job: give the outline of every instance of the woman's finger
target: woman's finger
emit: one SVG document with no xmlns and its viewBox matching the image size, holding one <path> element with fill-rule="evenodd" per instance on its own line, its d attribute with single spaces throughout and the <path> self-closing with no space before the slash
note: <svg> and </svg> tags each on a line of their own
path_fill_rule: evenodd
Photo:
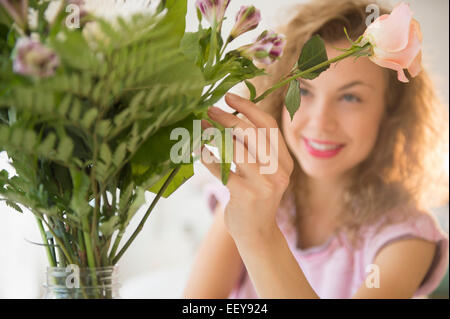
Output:
<svg viewBox="0 0 450 319">
<path fill-rule="evenodd" d="M 256 143 L 257 135 L 257 131 L 255 127 L 251 124 L 240 119 L 234 115 L 230 113 L 224 111 L 219 108 L 213 106 L 208 110 L 208 114 L 210 118 L 227 128 L 233 128 L 232 134 L 243 143 L 253 156 L 254 158 L 258 159 L 257 154 L 257 147 Z"/>
<path fill-rule="evenodd" d="M 267 139 L 276 150 L 277 151 L 280 164 L 289 171 L 292 165 L 290 158 L 290 154 L 284 140 L 277 123 L 273 117 L 261 109 L 254 103 L 246 99 L 232 93 L 228 93 L 225 97 L 227 104 L 232 108 L 246 116 L 257 128 L 266 128 L 266 135 Z M 272 133 L 276 130 L 275 134 Z M 274 142 L 274 136 L 276 137 Z"/>
<path fill-rule="evenodd" d="M 220 161 L 204 144 L 201 149 L 201 154 L 200 159 L 203 165 L 209 170 L 212 175 L 221 180 L 221 166 Z M 240 181 L 241 177 L 235 173 L 230 170 L 227 186 L 231 187 L 235 187 Z"/>
<path fill-rule="evenodd" d="M 254 181 L 258 177 L 259 173 L 259 166 L 256 159 L 249 151 L 244 143 L 237 138 L 233 138 L 233 160 L 236 166 L 238 175 L 239 175 L 245 178 L 250 178 Z"/>
</svg>

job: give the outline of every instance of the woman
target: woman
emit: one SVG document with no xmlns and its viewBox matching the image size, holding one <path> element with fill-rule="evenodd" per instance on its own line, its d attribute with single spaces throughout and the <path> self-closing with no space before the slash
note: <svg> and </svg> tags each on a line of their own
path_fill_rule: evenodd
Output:
<svg viewBox="0 0 450 319">
<path fill-rule="evenodd" d="M 380 67 L 366 57 L 342 60 L 313 80 L 301 80 L 301 106 L 292 121 L 284 105 L 285 89 L 275 92 L 257 106 L 245 99 L 235 95 L 226 95 L 227 104 L 244 115 L 246 120 L 212 107 L 209 113 L 211 118 L 225 126 L 280 128 L 278 143 L 278 169 L 275 174 L 261 175 L 258 170 L 261 166 L 249 141 L 245 141 L 249 158 L 254 155 L 256 162 L 238 163 L 236 173 L 231 173 L 227 186 L 213 188 L 215 220 L 200 250 L 184 293 L 185 298 L 406 298 L 425 296 L 435 289 L 444 275 L 448 264 L 448 235 L 441 230 L 428 208 L 444 203 L 448 198 L 448 176 L 441 170 L 448 141 L 448 126 L 446 110 L 437 100 L 431 82 L 424 70 L 407 84 L 397 80 L 397 72 Z M 315 33 L 324 38 L 329 59 L 338 55 L 339 49 L 350 46 L 343 32 L 344 26 L 354 41 L 366 28 L 366 6 L 374 2 L 344 0 L 340 1 L 316 1 L 300 6 L 297 14 L 281 32 L 287 36 L 287 46 L 282 59 L 267 70 L 268 76 L 255 79 L 254 83 L 260 93 L 278 81 L 294 64 L 304 43 Z M 203 162 L 212 174 L 220 179 L 220 168 L 218 164 Z M 389 13 L 387 9 L 381 9 L 380 14 Z"/>
</svg>

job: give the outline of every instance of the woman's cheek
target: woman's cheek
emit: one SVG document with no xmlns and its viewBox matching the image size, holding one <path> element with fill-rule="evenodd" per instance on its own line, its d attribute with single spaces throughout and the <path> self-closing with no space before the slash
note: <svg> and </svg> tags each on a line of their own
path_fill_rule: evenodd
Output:
<svg viewBox="0 0 450 319">
<path fill-rule="evenodd" d="M 377 120 L 370 114 L 356 119 L 351 123 L 347 123 L 345 127 L 346 127 L 353 133 L 350 133 L 353 138 L 354 143 L 355 151 L 359 153 L 360 161 L 362 161 L 366 159 L 370 153 L 374 146 L 377 138 L 379 125 Z"/>
</svg>

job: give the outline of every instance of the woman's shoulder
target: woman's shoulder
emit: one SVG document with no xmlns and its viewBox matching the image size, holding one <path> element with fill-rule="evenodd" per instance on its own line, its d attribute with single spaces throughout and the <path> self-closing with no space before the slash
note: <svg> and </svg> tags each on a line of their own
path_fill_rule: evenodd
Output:
<svg viewBox="0 0 450 319">
<path fill-rule="evenodd" d="M 372 264 L 379 251 L 387 245 L 396 241 L 410 238 L 421 239 L 435 244 L 436 248 L 434 258 L 428 272 L 415 296 L 431 293 L 437 287 L 442 279 L 445 275 L 448 265 L 449 247 L 449 238 L 448 234 L 441 226 L 433 211 L 426 209 L 420 209 L 416 207 L 404 206 L 388 213 L 376 223 L 366 228 L 364 233 L 363 260 L 365 266 Z"/>
<path fill-rule="evenodd" d="M 444 238 L 448 238 L 448 236 L 441 226 L 432 210 L 428 209 L 420 208 L 409 205 L 405 205 L 391 210 L 385 214 L 375 222 L 369 226 L 366 226 L 365 231 L 366 238 L 372 241 L 376 239 L 380 240 L 401 235 L 409 235 L 422 238 L 431 241 L 436 241 Z"/>
</svg>

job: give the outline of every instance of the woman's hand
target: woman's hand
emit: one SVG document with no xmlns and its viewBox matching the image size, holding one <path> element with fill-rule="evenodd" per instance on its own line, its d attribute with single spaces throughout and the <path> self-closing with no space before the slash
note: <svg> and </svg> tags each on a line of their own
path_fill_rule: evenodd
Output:
<svg viewBox="0 0 450 319">
<path fill-rule="evenodd" d="M 233 127 L 233 148 L 233 160 L 236 165 L 236 173 L 230 171 L 227 187 L 230 193 L 230 199 L 225 209 L 224 222 L 230 234 L 235 241 L 245 241 L 251 243 L 257 242 L 261 239 L 269 238 L 277 226 L 276 221 L 276 215 L 282 196 L 288 185 L 293 168 L 293 161 L 276 122 L 274 118 L 260 109 L 250 101 L 233 94 L 227 94 L 225 100 L 230 107 L 245 115 L 249 122 L 243 120 L 232 114 L 215 107 L 211 107 L 208 112 L 209 118 L 227 128 Z M 202 147 L 202 162 L 213 175 L 221 179 L 220 161 L 216 158 L 215 162 L 205 161 L 205 156 L 214 156 L 207 148 Z M 270 166 L 275 165 L 275 169 L 270 171 L 263 161 L 268 159 L 266 154 L 270 154 L 269 161 Z M 256 138 L 248 138 L 249 134 L 244 138 L 245 130 L 253 131 Z M 204 119 L 202 123 L 203 128 L 211 127 Z M 261 128 L 265 128 L 265 132 Z"/>
</svg>

